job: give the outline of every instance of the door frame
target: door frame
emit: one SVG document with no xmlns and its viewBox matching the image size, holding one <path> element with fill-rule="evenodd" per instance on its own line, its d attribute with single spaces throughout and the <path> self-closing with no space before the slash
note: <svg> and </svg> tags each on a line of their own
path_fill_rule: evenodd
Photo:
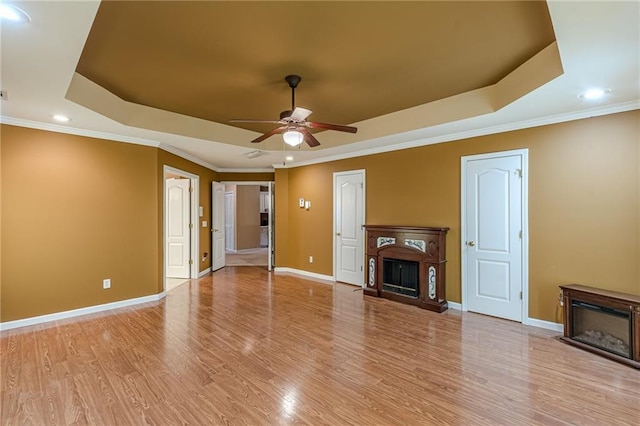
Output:
<svg viewBox="0 0 640 426">
<path fill-rule="evenodd" d="M 273 218 L 274 220 L 268 220 L 268 232 L 270 244 L 269 243 L 268 252 L 269 250 L 268 256 L 267 267 L 268 271 L 272 271 L 275 267 L 272 261 L 273 260 L 271 251 L 275 249 L 271 244 L 272 238 L 275 234 L 275 218 L 273 215 L 273 212 L 276 205 L 272 204 L 269 213 L 269 217 Z M 275 181 L 220 181 L 220 183 L 227 185 L 233 185 L 240 186 L 238 185 L 259 186 L 267 186 L 269 189 L 269 197 L 271 200 L 271 194 L 274 189 L 275 185 Z"/>
<path fill-rule="evenodd" d="M 522 169 L 521 188 L 522 192 L 521 209 L 522 215 L 521 219 L 522 239 L 521 264 L 522 300 L 522 324 L 529 324 L 529 251 L 528 226 L 528 148 L 514 150 L 502 151 L 465 156 L 461 156 L 461 226 L 460 239 L 461 261 L 461 311 L 467 311 L 467 290 L 468 286 L 467 277 L 467 252 L 465 249 L 465 245 L 468 240 L 467 236 L 466 221 L 467 208 L 466 203 L 466 179 L 467 175 L 466 170 L 469 161 L 488 159 L 512 156 L 521 156 Z"/>
<path fill-rule="evenodd" d="M 366 223 L 366 169 L 357 169 L 355 170 L 351 170 L 333 173 L 333 190 L 332 199 L 333 207 L 332 205 L 333 214 L 332 237 L 333 263 L 333 281 L 337 283 L 337 257 L 336 230 L 337 216 L 336 201 L 337 177 L 340 176 L 360 173 L 362 176 L 363 187 L 362 188 L 362 221 L 363 227 Z M 365 274 L 364 270 L 365 260 L 363 256 L 362 287 L 365 288 Z M 366 253 L 366 238 L 363 231 L 363 239 L 362 243 L 363 255 Z"/>
<path fill-rule="evenodd" d="M 225 191 L 225 239 L 229 236 L 226 227 L 228 216 L 226 211 L 227 205 L 227 196 L 231 195 L 233 199 L 233 217 L 234 221 L 233 228 L 233 249 L 227 249 L 225 240 L 225 252 L 227 251 L 235 253 L 236 251 L 236 241 L 235 234 L 236 236 L 235 227 L 235 219 L 236 207 L 235 192 L 231 191 Z"/>
<path fill-rule="evenodd" d="M 199 274 L 199 231 L 198 233 L 200 223 L 199 218 L 199 176 L 176 168 L 165 164 L 163 167 L 163 172 L 162 176 L 163 180 L 163 216 L 162 239 L 163 243 L 162 252 L 163 256 L 162 261 L 162 269 L 163 291 L 166 291 L 166 247 L 167 243 L 166 230 L 168 218 L 167 212 L 168 206 L 168 202 L 166 194 L 166 175 L 169 173 L 181 176 L 190 179 L 190 184 L 193 189 L 190 193 L 190 220 L 193 225 L 190 229 L 190 259 L 192 262 L 189 269 L 191 279 L 197 278 Z"/>
</svg>

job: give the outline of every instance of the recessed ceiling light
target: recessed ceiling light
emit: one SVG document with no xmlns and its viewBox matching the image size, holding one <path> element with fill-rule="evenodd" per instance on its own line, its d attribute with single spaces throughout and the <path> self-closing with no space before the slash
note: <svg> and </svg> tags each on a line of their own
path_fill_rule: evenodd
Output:
<svg viewBox="0 0 640 426">
<path fill-rule="evenodd" d="M 292 156 L 287 156 L 286 159 L 286 161 L 293 161 L 294 157 Z"/>
<path fill-rule="evenodd" d="M 606 94 L 610 92 L 610 89 L 594 88 L 590 89 L 588 89 L 588 90 L 579 95 L 579 97 L 588 100 L 595 100 L 601 98 Z"/>
<path fill-rule="evenodd" d="M 0 3 L 0 18 L 6 20 L 10 21 L 23 23 L 27 23 L 31 21 L 30 17 L 23 11 L 12 4 Z"/>
<path fill-rule="evenodd" d="M 54 120 L 61 122 L 68 122 L 72 120 L 68 117 L 64 115 L 58 114 L 52 116 Z"/>
</svg>

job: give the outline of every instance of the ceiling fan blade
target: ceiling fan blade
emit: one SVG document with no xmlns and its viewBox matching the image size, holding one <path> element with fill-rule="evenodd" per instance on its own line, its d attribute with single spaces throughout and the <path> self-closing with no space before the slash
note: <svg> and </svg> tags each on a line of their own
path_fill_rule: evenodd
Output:
<svg viewBox="0 0 640 426">
<path fill-rule="evenodd" d="M 320 143 L 307 129 L 303 128 L 299 128 L 298 130 L 302 133 L 303 133 L 305 141 L 310 147 L 315 147 L 320 145 Z"/>
<path fill-rule="evenodd" d="M 228 122 L 235 123 L 260 123 L 279 124 L 280 122 L 281 121 L 271 120 L 264 120 L 244 119 L 232 119 Z"/>
<path fill-rule="evenodd" d="M 311 122 L 306 122 L 305 125 L 310 128 L 328 130 L 333 130 L 352 133 L 356 133 L 358 129 L 356 127 L 343 125 L 325 123 Z"/>
<path fill-rule="evenodd" d="M 262 141 L 276 134 L 282 133 L 287 127 L 286 126 L 282 126 L 265 133 L 259 137 L 251 141 L 251 143 L 257 143 Z"/>
<path fill-rule="evenodd" d="M 290 116 L 291 119 L 297 121 L 303 121 L 310 115 L 311 115 L 312 111 L 304 108 L 298 107 L 296 107 Z"/>
</svg>

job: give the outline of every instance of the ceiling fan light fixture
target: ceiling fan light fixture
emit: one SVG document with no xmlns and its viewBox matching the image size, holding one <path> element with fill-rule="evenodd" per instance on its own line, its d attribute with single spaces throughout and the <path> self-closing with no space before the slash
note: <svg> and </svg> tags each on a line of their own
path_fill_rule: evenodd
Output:
<svg viewBox="0 0 640 426">
<path fill-rule="evenodd" d="M 304 138 L 303 134 L 297 130 L 288 130 L 283 133 L 283 139 L 285 143 L 293 147 L 295 147 L 299 145 L 303 142 Z"/>
</svg>

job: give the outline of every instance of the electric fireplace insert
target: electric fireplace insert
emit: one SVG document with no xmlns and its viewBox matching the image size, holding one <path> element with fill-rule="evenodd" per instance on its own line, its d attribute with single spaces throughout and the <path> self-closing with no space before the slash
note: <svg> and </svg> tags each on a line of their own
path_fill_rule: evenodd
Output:
<svg viewBox="0 0 640 426">
<path fill-rule="evenodd" d="M 564 316 L 564 336 L 560 338 L 566 342 L 590 351 L 633 366 L 640 369 L 640 296 L 631 295 L 573 284 L 561 287 L 563 294 Z"/>
</svg>

